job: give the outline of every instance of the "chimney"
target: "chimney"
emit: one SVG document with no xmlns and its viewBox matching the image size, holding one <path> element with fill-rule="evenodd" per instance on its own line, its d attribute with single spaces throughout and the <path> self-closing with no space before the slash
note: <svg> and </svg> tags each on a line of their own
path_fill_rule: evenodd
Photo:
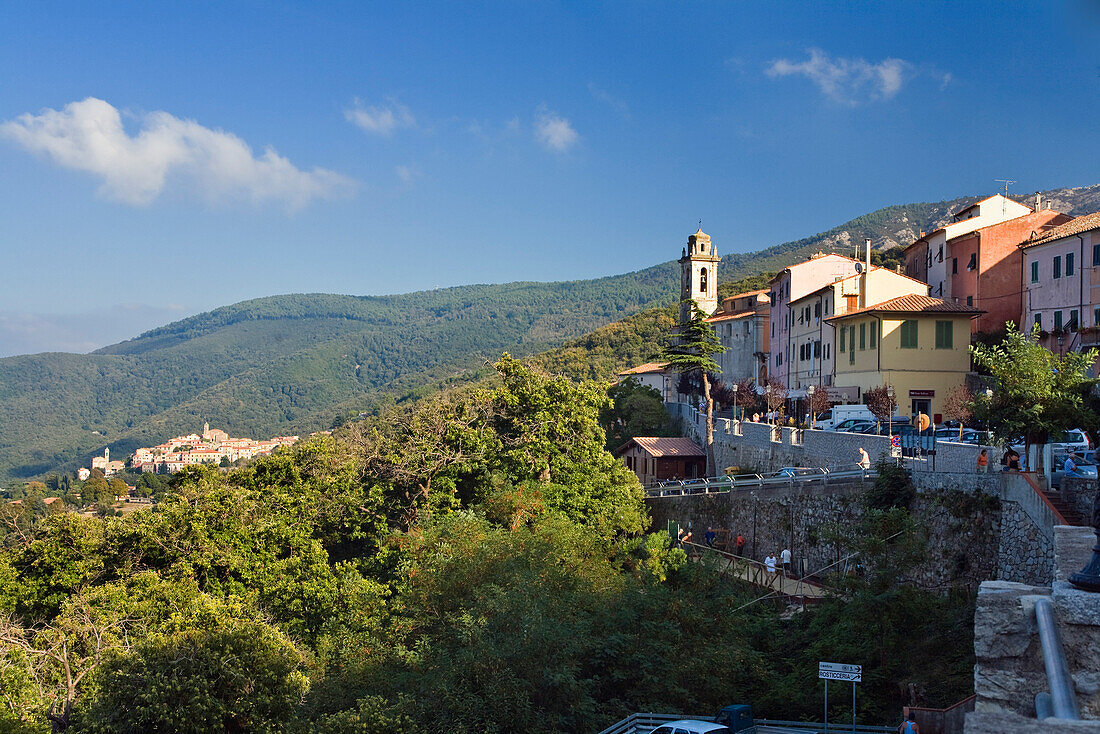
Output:
<svg viewBox="0 0 1100 734">
<path fill-rule="evenodd" d="M 1040 191 L 1035 193 L 1036 200 L 1036 204 L 1035 211 L 1037 212 L 1042 210 L 1042 197 Z"/>
<path fill-rule="evenodd" d="M 865 249 L 866 257 L 864 273 L 861 279 L 860 297 L 862 307 L 867 307 L 869 304 L 867 292 L 869 287 L 869 275 L 871 268 L 871 241 L 869 237 L 865 241 Z"/>
</svg>

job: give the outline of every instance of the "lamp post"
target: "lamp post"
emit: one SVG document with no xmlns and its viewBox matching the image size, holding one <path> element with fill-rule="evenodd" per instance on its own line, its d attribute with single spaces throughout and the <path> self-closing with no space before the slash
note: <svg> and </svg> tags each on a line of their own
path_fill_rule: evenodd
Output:
<svg viewBox="0 0 1100 734">
<path fill-rule="evenodd" d="M 888 444 L 890 447 L 891 454 L 893 454 L 892 427 L 893 413 L 896 407 L 895 402 L 895 391 L 893 385 L 887 385 L 887 393 L 891 410 L 888 422 Z"/>
<path fill-rule="evenodd" d="M 808 401 L 807 414 L 808 412 L 807 421 L 807 425 L 809 428 L 813 428 L 813 421 L 814 403 L 813 398 L 815 391 L 815 386 L 810 384 L 807 388 Z"/>
<path fill-rule="evenodd" d="M 735 422 L 738 419 L 737 402 L 738 384 L 734 383 L 732 387 L 734 406 L 734 410 L 733 414 Z"/>
</svg>

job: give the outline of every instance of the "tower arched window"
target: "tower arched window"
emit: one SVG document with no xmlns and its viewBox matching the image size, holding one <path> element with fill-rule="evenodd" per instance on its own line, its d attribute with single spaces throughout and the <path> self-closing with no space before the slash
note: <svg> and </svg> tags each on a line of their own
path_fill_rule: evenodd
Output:
<svg viewBox="0 0 1100 734">
<path fill-rule="evenodd" d="M 700 287 L 699 289 L 701 293 L 707 292 L 707 269 L 703 267 L 700 271 Z"/>
</svg>

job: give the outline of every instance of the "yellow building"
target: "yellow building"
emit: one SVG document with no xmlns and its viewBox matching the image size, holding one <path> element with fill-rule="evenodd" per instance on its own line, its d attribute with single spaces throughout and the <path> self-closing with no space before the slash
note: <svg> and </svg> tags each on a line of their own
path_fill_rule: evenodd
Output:
<svg viewBox="0 0 1100 734">
<path fill-rule="evenodd" d="M 944 398 L 949 390 L 964 383 L 970 368 L 970 322 L 983 312 L 973 308 L 922 295 L 905 295 L 829 318 L 835 329 L 835 383 L 838 387 L 855 386 L 861 394 L 868 388 L 892 385 L 895 391 L 899 414 L 911 417 L 918 412 L 932 416 L 937 423 L 941 421 Z"/>
</svg>

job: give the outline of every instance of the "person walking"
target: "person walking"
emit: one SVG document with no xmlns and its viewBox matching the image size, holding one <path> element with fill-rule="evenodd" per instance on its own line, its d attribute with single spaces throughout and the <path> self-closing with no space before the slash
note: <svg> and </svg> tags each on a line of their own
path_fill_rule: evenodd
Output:
<svg viewBox="0 0 1100 734">
<path fill-rule="evenodd" d="M 865 449 L 860 446 L 858 450 L 859 454 L 858 466 L 865 471 L 870 469 L 871 464 L 869 456 Z"/>
<path fill-rule="evenodd" d="M 920 734 L 920 730 L 911 713 L 907 713 L 898 729 L 899 734 Z"/>
<path fill-rule="evenodd" d="M 744 549 L 746 541 L 743 535 L 739 533 L 736 538 L 735 544 L 736 548 L 736 554 L 739 558 L 744 556 Z"/>
<path fill-rule="evenodd" d="M 792 556 L 791 552 L 788 548 L 784 548 L 780 554 L 780 560 L 784 576 L 785 577 L 790 577 L 791 567 L 791 560 Z"/>
<path fill-rule="evenodd" d="M 777 559 L 773 553 L 769 553 L 765 560 L 765 567 L 767 574 L 767 583 L 770 585 L 774 580 L 776 576 Z"/>
<path fill-rule="evenodd" d="M 982 448 L 976 460 L 976 469 L 977 473 L 988 473 L 988 463 L 989 459 L 986 448 Z"/>
</svg>

